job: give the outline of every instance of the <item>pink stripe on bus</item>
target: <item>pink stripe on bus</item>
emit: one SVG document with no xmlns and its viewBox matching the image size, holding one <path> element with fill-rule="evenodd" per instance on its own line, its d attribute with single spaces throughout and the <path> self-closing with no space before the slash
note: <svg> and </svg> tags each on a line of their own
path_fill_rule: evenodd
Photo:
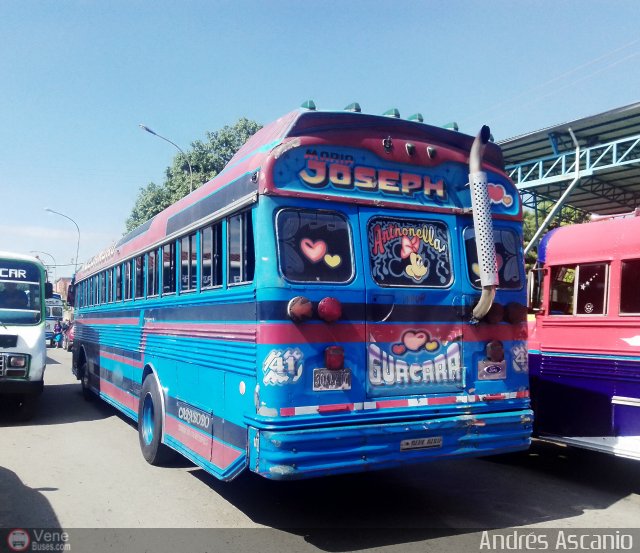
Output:
<svg viewBox="0 0 640 553">
<path fill-rule="evenodd" d="M 143 362 L 139 361 L 119 355 L 108 352 L 101 352 L 100 357 L 114 361 L 132 366 L 136 368 L 143 368 Z"/>
<path fill-rule="evenodd" d="M 100 392 L 103 393 L 112 399 L 135 412 L 138 410 L 138 399 L 129 393 L 104 379 L 100 378 Z"/>
</svg>

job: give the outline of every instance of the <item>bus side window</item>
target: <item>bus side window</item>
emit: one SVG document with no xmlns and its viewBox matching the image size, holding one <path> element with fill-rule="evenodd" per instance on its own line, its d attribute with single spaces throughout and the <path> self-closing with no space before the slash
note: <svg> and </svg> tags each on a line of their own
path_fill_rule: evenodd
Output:
<svg viewBox="0 0 640 553">
<path fill-rule="evenodd" d="M 564 266 L 552 267 L 551 272 L 551 286 L 549 304 L 549 315 L 562 315 L 573 314 L 574 286 L 576 270 L 576 265 L 571 266 Z"/>
<path fill-rule="evenodd" d="M 116 277 L 115 282 L 116 290 L 115 297 L 116 301 L 122 301 L 122 265 L 118 265 L 116 268 Z"/>
<path fill-rule="evenodd" d="M 640 287 L 640 260 L 627 260 L 622 262 L 621 285 L 620 314 L 630 315 L 631 314 L 640 314 L 640 295 L 638 291 Z"/>
<path fill-rule="evenodd" d="M 144 254 L 135 258 L 134 262 L 135 266 L 135 298 L 144 298 Z"/>
<path fill-rule="evenodd" d="M 153 250 L 148 253 L 147 258 L 147 296 L 156 296 L 158 293 L 158 279 L 157 256 L 157 251 Z"/>
<path fill-rule="evenodd" d="M 201 230 L 201 283 L 202 288 L 208 288 L 222 285 L 222 265 L 219 258 L 222 254 L 222 227 L 221 223 L 216 223 Z"/>
<path fill-rule="evenodd" d="M 124 288 L 125 286 L 124 295 L 124 300 L 130 300 L 132 297 L 133 275 L 132 274 L 132 260 L 128 260 L 124 265 Z"/>
<path fill-rule="evenodd" d="M 255 263 L 254 256 L 254 246 L 251 213 L 247 211 L 228 218 L 227 222 L 228 228 L 228 284 L 237 284 L 249 282 L 253 280 L 254 268 Z"/>
<path fill-rule="evenodd" d="M 163 278 L 162 281 L 163 290 L 163 294 L 170 294 L 176 292 L 176 242 L 172 242 L 162 247 Z"/>
<path fill-rule="evenodd" d="M 603 263 L 599 264 L 584 264 L 579 266 L 578 271 L 578 280 L 576 290 L 577 295 L 576 306 L 576 314 L 581 315 L 604 315 L 606 311 L 607 265 Z"/>
<path fill-rule="evenodd" d="M 180 282 L 180 291 L 190 291 L 196 288 L 197 253 L 196 248 L 196 233 L 181 238 L 181 245 Z"/>
</svg>

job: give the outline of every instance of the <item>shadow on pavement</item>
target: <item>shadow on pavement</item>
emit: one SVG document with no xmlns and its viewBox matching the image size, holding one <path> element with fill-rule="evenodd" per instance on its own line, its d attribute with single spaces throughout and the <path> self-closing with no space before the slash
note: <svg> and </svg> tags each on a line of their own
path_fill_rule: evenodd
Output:
<svg viewBox="0 0 640 553">
<path fill-rule="evenodd" d="M 24 422 L 17 422 L 15 415 L 15 409 L 10 401 L 0 401 L 0 427 L 9 425 L 14 426 L 38 426 L 56 424 L 65 424 L 85 421 L 100 420 L 114 415 L 113 411 L 104 402 L 98 401 L 88 402 L 83 399 L 80 384 L 49 384 L 45 383 L 43 394 L 39 398 L 36 413 L 31 420 Z"/>
<path fill-rule="evenodd" d="M 51 505 L 45 496 L 37 490 L 24 485 L 15 473 L 3 467 L 0 467 L 0 528 L 40 528 L 61 529 L 60 523 Z M 42 491 L 55 491 L 55 488 L 48 488 Z"/>
<path fill-rule="evenodd" d="M 489 458 L 434 462 L 393 470 L 288 482 L 269 481 L 247 471 L 231 483 L 222 483 L 199 468 L 192 473 L 257 523 L 303 536 L 305 540 L 325 551 L 348 551 L 410 543 L 492 529 L 508 528 L 580 516 L 587 510 L 604 509 L 640 488 L 640 465 L 601 455 L 596 462 L 584 463 L 584 452 L 567 456 L 564 451 L 536 446 L 528 452 Z"/>
</svg>

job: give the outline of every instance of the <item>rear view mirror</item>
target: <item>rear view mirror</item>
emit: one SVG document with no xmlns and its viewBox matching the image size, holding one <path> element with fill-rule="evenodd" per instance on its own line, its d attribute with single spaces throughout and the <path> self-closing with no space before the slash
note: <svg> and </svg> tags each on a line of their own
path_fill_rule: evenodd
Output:
<svg viewBox="0 0 640 553">
<path fill-rule="evenodd" d="M 49 282 L 45 282 L 45 299 L 49 299 L 52 298 L 53 294 L 53 284 Z"/>
</svg>

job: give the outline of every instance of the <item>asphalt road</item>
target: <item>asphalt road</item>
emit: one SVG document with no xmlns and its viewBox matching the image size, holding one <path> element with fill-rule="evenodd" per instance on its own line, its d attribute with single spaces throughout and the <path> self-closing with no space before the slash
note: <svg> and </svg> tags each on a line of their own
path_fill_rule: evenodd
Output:
<svg viewBox="0 0 640 553">
<path fill-rule="evenodd" d="M 460 539 L 471 540 L 471 550 L 478 551 L 478 537 L 483 529 L 540 528 L 634 528 L 640 526 L 640 463 L 583 451 L 538 444 L 526 453 L 480 459 L 431 463 L 410 468 L 296 482 L 272 482 L 247 473 L 230 483 L 220 482 L 186 461 L 165 468 L 150 467 L 140 454 L 136 427 L 103 401 L 85 402 L 70 370 L 71 354 L 61 350 L 49 350 L 46 384 L 36 417 L 28 423 L 14 423 L 7 412 L 0 412 L 0 528 L 142 528 L 229 529 L 215 535 L 224 541 L 243 539 L 267 552 L 266 542 L 273 539 L 274 551 L 347 551 L 383 548 L 392 551 L 460 551 Z M 211 536 L 193 531 L 188 536 L 211 542 Z M 153 535 L 165 544 L 171 537 L 161 532 Z M 243 531 L 247 528 L 266 528 L 271 530 Z"/>
</svg>

